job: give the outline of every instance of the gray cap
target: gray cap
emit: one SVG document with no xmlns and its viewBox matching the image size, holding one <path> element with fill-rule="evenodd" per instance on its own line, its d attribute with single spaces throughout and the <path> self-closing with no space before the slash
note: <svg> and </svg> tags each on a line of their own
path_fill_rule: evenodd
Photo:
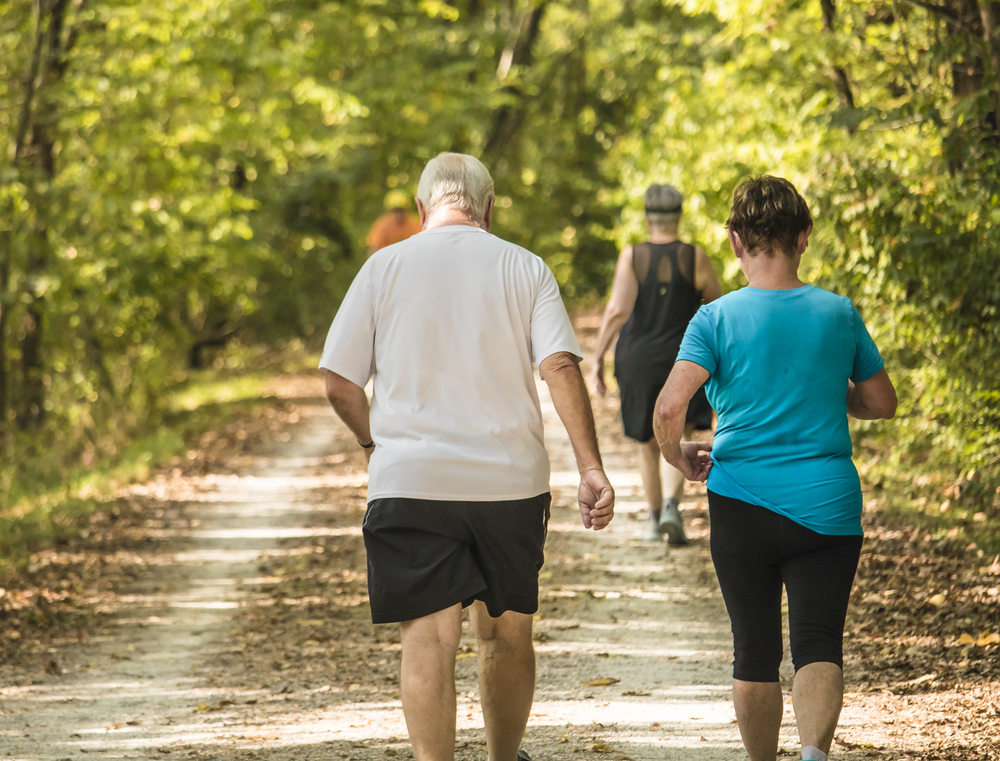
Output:
<svg viewBox="0 0 1000 761">
<path fill-rule="evenodd" d="M 644 199 L 646 211 L 654 213 L 680 213 L 683 202 L 683 194 L 674 186 L 667 184 L 652 184 L 646 191 Z"/>
</svg>

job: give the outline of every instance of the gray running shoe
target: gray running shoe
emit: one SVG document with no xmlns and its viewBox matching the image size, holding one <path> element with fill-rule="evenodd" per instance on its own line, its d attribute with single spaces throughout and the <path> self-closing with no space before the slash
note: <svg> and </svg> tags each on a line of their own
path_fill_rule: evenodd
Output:
<svg viewBox="0 0 1000 761">
<path fill-rule="evenodd" d="M 518 761 L 531 761 L 531 757 L 527 752 L 522 749 L 519 749 L 517 755 Z"/>
<path fill-rule="evenodd" d="M 660 511 L 655 510 L 651 510 L 650 515 L 645 524 L 642 530 L 642 538 L 648 541 L 655 542 L 662 542 L 662 535 L 660 527 Z"/>
<path fill-rule="evenodd" d="M 667 544 L 675 546 L 683 546 L 688 544 L 683 525 L 683 520 L 678 507 L 678 503 L 674 498 L 667 499 L 660 514 L 658 528 L 659 532 L 667 537 Z"/>
</svg>

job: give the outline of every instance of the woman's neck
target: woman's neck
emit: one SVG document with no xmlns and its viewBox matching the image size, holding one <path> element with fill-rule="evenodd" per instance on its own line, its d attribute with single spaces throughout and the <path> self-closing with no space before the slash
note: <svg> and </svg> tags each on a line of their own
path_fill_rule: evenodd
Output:
<svg viewBox="0 0 1000 761">
<path fill-rule="evenodd" d="M 797 272 L 801 256 L 797 255 L 790 257 L 779 252 L 771 256 L 760 254 L 754 256 L 744 255 L 739 262 L 750 287 L 768 290 L 779 290 L 799 288 L 806 285 L 798 276 Z"/>
<path fill-rule="evenodd" d="M 658 244 L 664 244 L 671 243 L 679 239 L 677 228 L 669 228 L 649 227 L 649 239 L 651 243 Z"/>
</svg>

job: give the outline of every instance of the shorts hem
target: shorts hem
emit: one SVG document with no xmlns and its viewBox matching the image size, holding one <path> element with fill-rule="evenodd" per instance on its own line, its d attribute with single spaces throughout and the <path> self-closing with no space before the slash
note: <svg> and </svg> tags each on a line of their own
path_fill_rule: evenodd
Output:
<svg viewBox="0 0 1000 761">
<path fill-rule="evenodd" d="M 526 615 L 533 615 L 538 612 L 539 606 L 537 598 L 532 601 L 505 601 L 505 604 L 497 606 L 497 609 L 491 606 L 489 601 L 483 600 L 480 596 L 475 596 L 463 602 L 463 607 L 466 607 L 476 600 L 480 600 L 486 605 L 489 615 L 493 618 L 498 618 L 506 612 L 513 612 Z"/>
<path fill-rule="evenodd" d="M 399 623 L 425 617 L 449 608 L 457 604 L 467 605 L 466 600 L 473 599 L 487 590 L 486 585 L 479 585 L 474 592 L 469 592 L 469 587 L 460 587 L 414 599 L 408 597 L 406 601 L 409 606 L 387 604 L 377 613 L 373 607 L 371 615 L 373 624 Z"/>
</svg>

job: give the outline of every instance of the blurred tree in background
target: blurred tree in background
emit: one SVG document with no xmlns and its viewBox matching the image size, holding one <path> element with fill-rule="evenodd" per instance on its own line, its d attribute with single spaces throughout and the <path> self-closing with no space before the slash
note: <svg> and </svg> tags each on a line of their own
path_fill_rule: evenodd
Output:
<svg viewBox="0 0 1000 761">
<path fill-rule="evenodd" d="M 67 457 L 103 456 L 160 419 L 162 390 L 211 357 L 208 349 L 235 338 L 246 344 L 322 335 L 364 255 L 364 237 L 389 189 L 414 190 L 424 162 L 444 149 L 479 154 L 495 174 L 498 202 L 495 232 L 543 255 L 572 303 L 592 303 L 607 292 L 617 249 L 643 236 L 641 195 L 651 181 L 675 183 L 688 195 L 682 233 L 706 245 L 730 288 L 741 284 L 722 229 L 735 183 L 751 172 L 789 177 L 809 199 L 818 220 L 806 262 L 811 279 L 855 299 L 882 348 L 903 397 L 900 417 L 884 431 L 876 480 L 914 490 L 917 483 L 973 513 L 997 514 L 1000 483 L 1000 174 L 1000 66 L 999 3 L 988 0 L 682 0 L 276 0 L 190 0 L 184 3 L 128 0 L 15 0 L 0 7 L 0 424 L 4 458 L 0 506 L 28 460 L 49 457 L 53 479 Z"/>
</svg>

